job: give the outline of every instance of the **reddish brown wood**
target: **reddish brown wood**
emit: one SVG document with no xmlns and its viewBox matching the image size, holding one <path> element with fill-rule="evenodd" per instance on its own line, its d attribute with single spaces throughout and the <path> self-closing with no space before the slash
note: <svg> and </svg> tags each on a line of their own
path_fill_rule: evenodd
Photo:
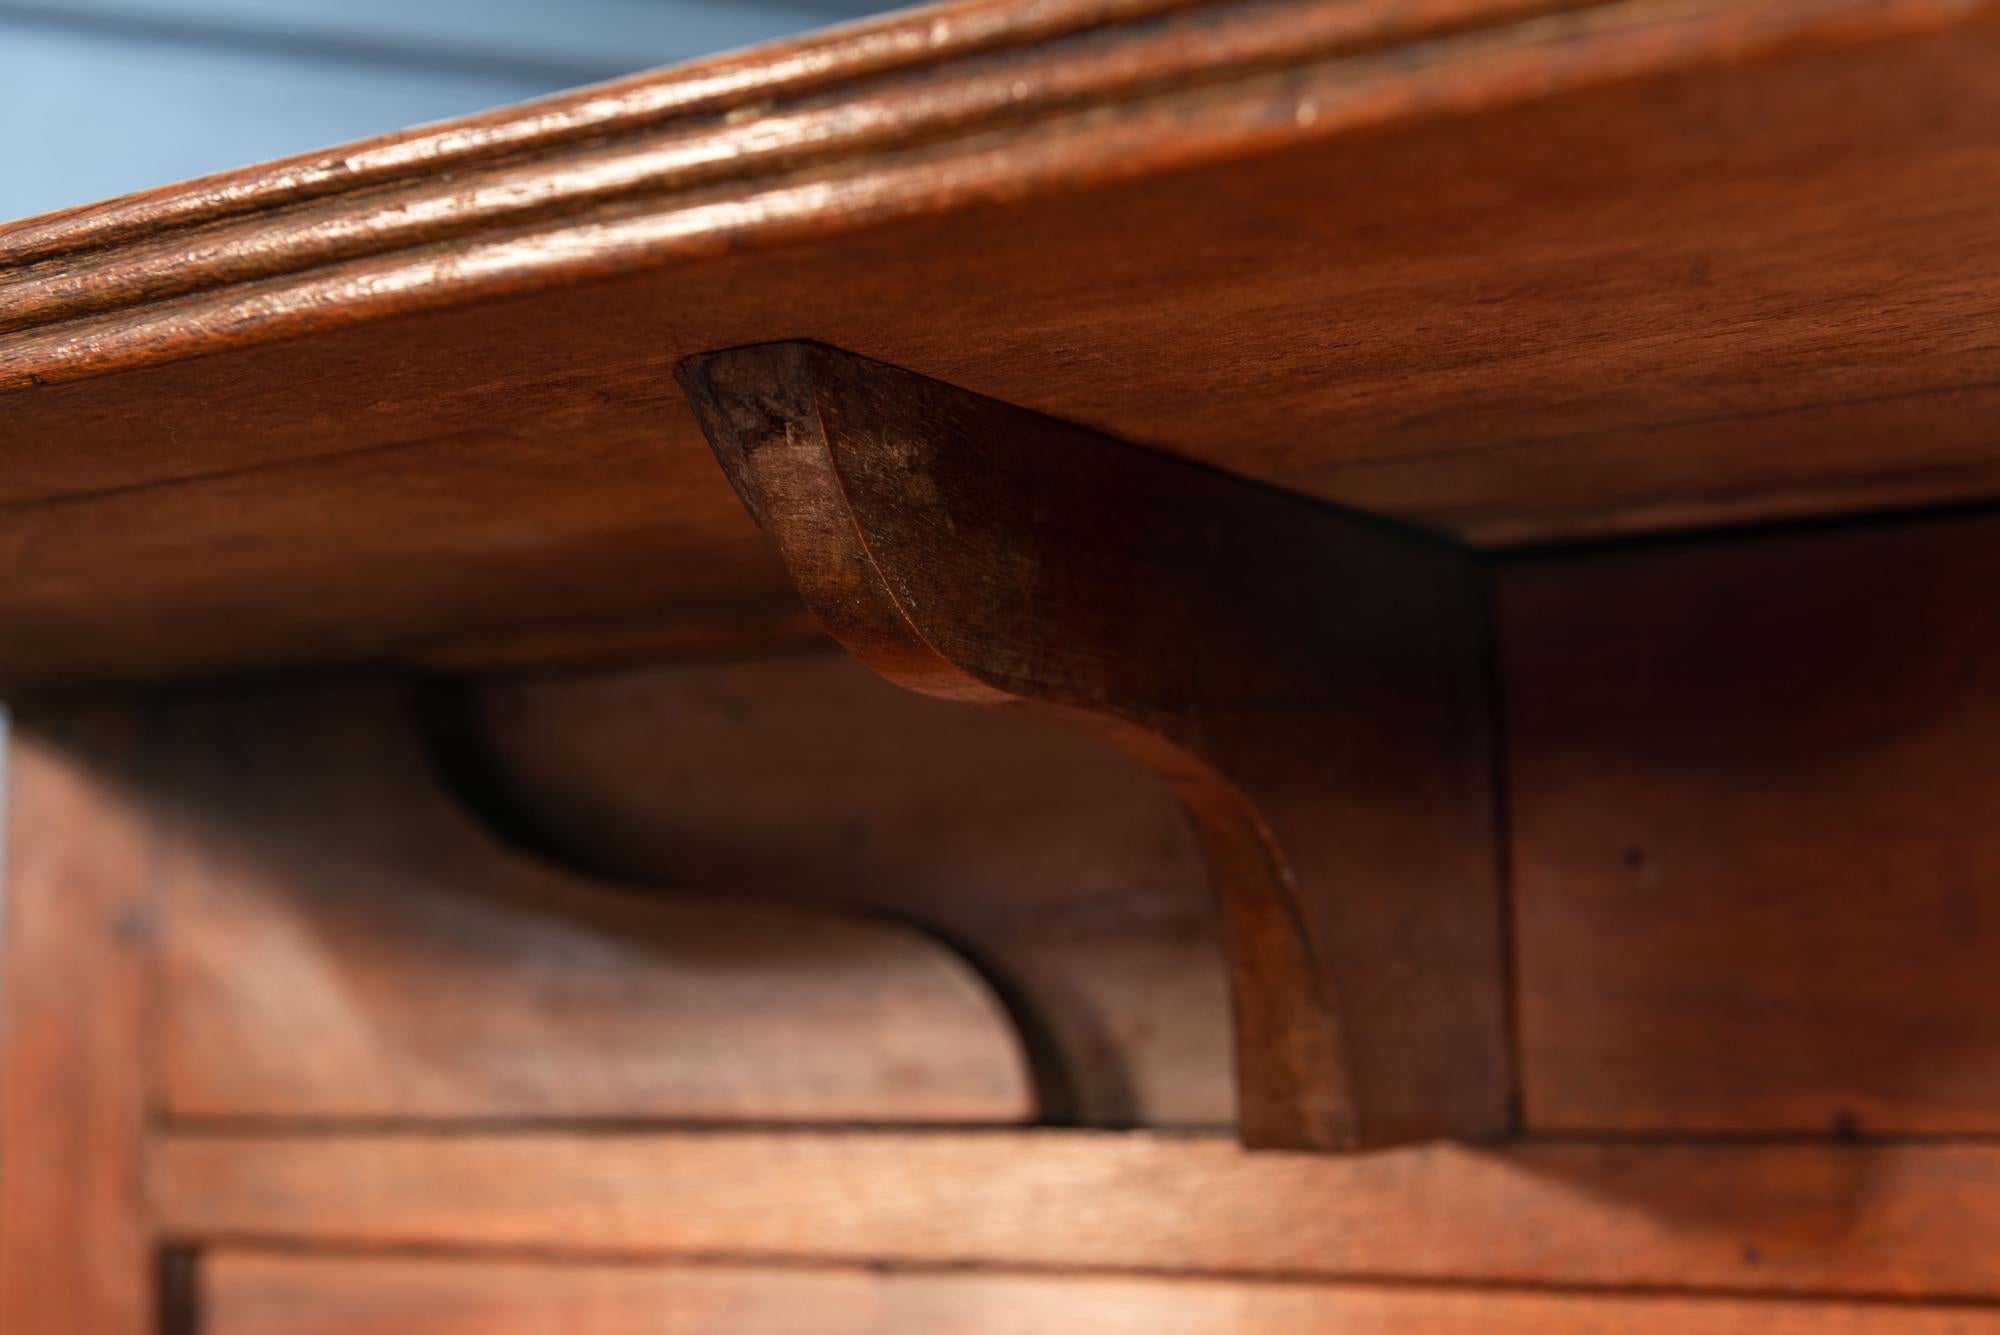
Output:
<svg viewBox="0 0 2000 1335">
<path fill-rule="evenodd" d="M 985 0 L 917 16 L 899 13 L 677 66 L 670 74 L 648 72 L 437 125 L 383 135 L 359 145 L 312 153 L 22 220 L 7 227 L 0 260 L 14 266 L 145 240 L 162 230 L 209 224 L 350 189 L 405 185 L 486 166 L 524 145 L 547 149 L 734 111 L 766 99 L 821 89 L 933 62 L 972 56 L 1147 16 L 1175 7 L 1179 0 Z M 1358 17 L 1380 23 L 1379 12 Z"/>
<path fill-rule="evenodd" d="M 952 953 L 910 929 L 846 913 L 598 883 L 502 850 L 442 788 L 414 734 L 408 697 L 387 687 L 254 692 L 154 711 L 170 782 L 149 795 L 169 850 L 160 879 L 167 916 L 158 1051 L 162 1109 L 175 1118 L 531 1121 L 537 1119 L 1014 1122 L 1033 1117 L 1037 1102 L 1013 1027 L 985 984 Z"/>
<path fill-rule="evenodd" d="M 1995 1130 L 2000 1077 L 1992 932 L 1994 765 L 1995 521 L 1984 515 L 1586 552 L 1502 564 L 1527 1121 L 1531 1129 L 1670 1133 L 1983 1134 Z M 1186 929 L 1195 884 L 1164 819 L 1084 745 L 1037 741 L 1023 723 L 896 697 L 805 658 L 497 685 L 485 695 L 493 750 L 519 797 L 551 829 L 636 879 L 782 888 L 812 879 L 827 896 L 904 912 L 978 946 L 1040 1004 L 1084 1079 L 1086 1119 L 1158 1124 L 1226 1119 L 1211 993 L 1184 987 L 1188 967 L 1214 967 Z M 675 780 L 696 757 L 710 758 L 699 793 Z M 1128 1071 L 1141 1097 L 1120 1096 Z"/>
<path fill-rule="evenodd" d="M 481 682 L 470 691 L 472 728 L 492 775 L 524 823 L 568 860 L 634 884 L 705 887 L 731 895 L 868 910 L 928 928 L 967 953 L 1000 983 L 1037 1040 L 1049 1116 L 1095 1125 L 1228 1125 L 1236 1119 L 1226 971 L 1202 852 L 1173 793 L 1151 771 L 1086 735 L 1021 713 L 968 709 L 893 687 L 821 638 L 821 651 L 746 661 L 705 661 L 590 675 L 564 674 Z"/>
<path fill-rule="evenodd" d="M 1243 1135 L 1253 1145 L 1352 1147 L 1439 1135 L 1492 1136 L 1507 1126 L 1507 1058 L 1487 720 L 1484 590 L 1477 570 L 1454 551 L 890 368 L 807 344 L 782 344 L 703 356 L 683 369 L 683 383 L 732 482 L 779 547 L 807 603 L 850 652 L 893 681 L 930 694 L 985 705 L 1027 704 L 1094 730 L 1160 771 L 1186 804 L 1204 841 L 1222 903 L 1233 968 Z"/>
<path fill-rule="evenodd" d="M 1766 3 L 1265 0 L 1255 4 L 1012 0 L 912 18 L 6 229 L 0 400 L 0 674 L 8 678 L 151 677 L 309 662 L 619 652 L 653 627 L 783 595 L 784 579 L 734 512 L 664 378 L 677 358 L 702 350 L 805 335 L 1264 480 L 1486 543 L 1994 494 L 1992 284 L 1982 257 L 2000 186 L 1988 147 L 1996 40 L 1980 0 L 1772 0 Z"/>
<path fill-rule="evenodd" d="M 1218 1137 L 1062 1132 L 927 1133 L 859 1131 L 570 1136 L 171 1137 L 154 1158 L 153 1201 L 171 1237 L 320 1245 L 520 1250 L 587 1256 L 750 1256 L 786 1261 L 1408 1280 L 1976 1300 L 2000 1298 L 2000 1150 L 1984 1145 L 1746 1145 L 1578 1142 L 1491 1150 L 1444 1144 L 1351 1156 L 1251 1151 Z"/>
<path fill-rule="evenodd" d="M 1981 1335 L 2000 1330 L 2000 1315 L 1989 1308 L 1755 1301 L 1678 1296 L 1606 1296 L 1406 1287 L 982 1273 L 529 1262 L 491 1259 L 306 1257 L 223 1250 L 201 1264 L 203 1335 L 537 1335 L 555 1329 L 587 1329 L 594 1335 L 1037 1335 L 1054 1330 L 1090 1331 L 1095 1335 L 1537 1335 Z"/>
<path fill-rule="evenodd" d="M 574 677 L 576 661 L 588 661 L 596 672 L 632 665 L 796 655 L 829 647 L 815 619 L 793 598 L 720 604 L 710 609 L 684 608 L 671 618 L 641 617 L 631 621 L 506 629 L 482 639 L 457 639 L 415 656 L 428 670 L 477 671 L 486 679 L 517 680 L 523 675 L 556 671 Z"/>
<path fill-rule="evenodd" d="M 393 136 L 356 152 L 358 171 L 341 172 L 323 157 L 253 169 L 234 181 L 212 181 L 29 222 L 7 241 L 17 270 L 0 279 L 0 329 L 127 312 L 182 295 L 435 243 L 459 234 L 494 234 L 641 194 L 680 193 L 829 164 L 850 178 L 869 175 L 869 161 L 924 141 L 963 139 L 999 122 L 1058 116 L 1094 102 L 1130 118 L 1153 90 L 1207 74 L 1255 78 L 1265 67 L 1429 38 L 1456 27 L 1500 29 L 1552 7 L 1548 0 L 1419 0 L 1404 4 L 1275 4 L 1187 17 L 1202 0 L 1084 0 L 1028 10 L 1015 0 L 951 16 L 879 21 L 873 35 L 823 37 L 805 70 L 797 46 L 779 45 L 714 81 L 712 64 L 501 115 L 475 117 L 448 134 Z M 839 228 L 838 205 L 808 199 L 779 210 Z M 1268 132 L 1269 110 L 1223 128 L 1232 139 Z M 1186 134 L 1157 148 L 1163 157 L 1195 157 L 1201 140 Z M 984 60 L 992 48 L 1024 45 L 1030 59 Z M 286 227 L 259 226 L 274 207 L 286 211 Z M 840 93 L 833 108 L 813 93 L 829 83 Z"/>
<path fill-rule="evenodd" d="M 0 971 L 0 1331 L 147 1335 L 154 1330 L 153 1239 L 143 1194 L 146 1122 L 152 1095 L 154 881 L 157 863 L 154 830 L 135 808 L 131 794 L 142 758 L 142 722 L 134 713 L 105 709 L 33 715 L 13 723 L 6 740 L 5 757 L 4 966 Z"/>
<path fill-rule="evenodd" d="M 202 1335 L 539 1335 L 558 1330 L 588 1331 L 593 1335 L 808 1335 L 849 1335 L 893 1331 L 888 1303 L 895 1284 L 865 1272 L 779 1268 L 756 1270 L 730 1265 L 673 1268 L 482 1259 L 266 1255 L 224 1250 L 202 1261 L 199 1288 Z"/>
<path fill-rule="evenodd" d="M 1990 1133 L 2000 1129 L 2000 830 L 1991 816 L 2000 804 L 2000 519 L 1985 515 L 1545 558 L 1508 571 L 1503 597 L 1526 1120 L 1538 1128 L 1704 1132 Z"/>
<path fill-rule="evenodd" d="M 1000 0 L 859 29 L 0 230 L 0 680 L 14 688 L 315 664 L 539 664 L 800 639 L 794 577 L 861 655 L 889 676 L 1086 721 L 1166 773 L 1194 807 L 1232 909 L 1253 1138 L 1323 1144 L 1492 1127 L 1502 1093 L 1482 692 L 1465 557 L 1312 510 L 1252 482 L 1495 545 L 2000 495 L 1990 238 L 2000 187 L 1989 0 Z M 792 1276 L 829 1320 L 845 1299 L 889 1303 L 888 1319 L 947 1326 L 952 1284 L 1147 1327 L 1231 1312 L 1271 1323 L 1626 1325 L 1608 1298 L 1478 1295 L 1466 1284 L 1731 1290 L 1743 1301 L 1663 1300 L 1680 1321 L 1910 1326 L 1915 1307 L 1843 1311 L 1831 1296 L 2000 1302 L 1992 1145 L 1833 1142 L 1850 1132 L 1988 1133 L 1995 1041 L 1986 926 L 1991 520 L 1826 542 L 1594 553 L 1509 573 L 1507 687 L 1519 809 L 1521 1026 L 1529 1128 L 1573 1137 L 1482 1151 L 1253 1157 L 1216 1139 L 1010 1134 L 359 1134 L 351 1119 L 866 1114 L 907 1106 L 890 1065 L 840 1066 L 842 1043 L 930 1042 L 992 1006 L 953 969 L 906 994 L 907 937 L 831 928 L 816 956 L 817 910 L 754 916 L 729 959 L 797 963 L 885 1001 L 868 1024 L 827 1014 L 801 978 L 717 1010 L 652 965 L 696 911 L 613 902 L 421 817 L 434 791 L 354 798 L 354 776 L 405 772 L 364 728 L 307 745 L 281 708 L 175 706 L 183 772 L 135 778 L 113 733 L 67 732 L 19 764 L 0 1010 L 0 1317 L 9 1331 L 143 1329 L 154 1235 L 137 1183 L 184 1242 L 1151 1271 L 1155 1281 Z M 819 368 L 750 489 L 789 550 L 777 560 L 727 493 L 666 373 L 686 355 L 816 338 L 990 398 Z M 773 1069 L 680 1082 L 640 1013 L 656 1004 L 710 1019 L 692 1037 L 782 1056 Z M 1158 1276 L 1385 1278 L 1380 1307 L 1270 1308 L 1271 1289 Z M 184 934 L 170 937 L 170 995 L 151 996 L 144 876 L 162 872 Z M 1787 1132 L 1789 1141 L 1590 1142 L 1587 1133 Z M 1157 447 L 1250 481 L 1170 465 L 1108 438 Z M 344 1123 L 242 1135 L 248 1115 Z M 148 1102 L 169 1116 L 157 1156 L 141 1141 Z"/>
</svg>

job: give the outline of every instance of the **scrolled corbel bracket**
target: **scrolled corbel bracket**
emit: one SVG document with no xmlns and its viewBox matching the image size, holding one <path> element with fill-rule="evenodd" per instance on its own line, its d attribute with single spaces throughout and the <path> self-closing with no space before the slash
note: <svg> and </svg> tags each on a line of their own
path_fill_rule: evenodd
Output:
<svg viewBox="0 0 2000 1335">
<path fill-rule="evenodd" d="M 784 343 L 720 351 L 684 362 L 679 380 L 745 506 L 775 540 L 804 599 L 834 637 L 879 674 L 916 691 L 987 706 L 1033 708 L 1093 729 L 1163 774 L 1193 814 L 1219 890 L 1234 988 L 1242 1135 L 1251 1146 L 1346 1150 L 1437 1138 L 1489 1139 L 1508 1130 L 1510 1107 L 1502 917 L 1494 812 L 1487 599 L 1481 571 L 1458 549 L 813 343 Z"/>
</svg>

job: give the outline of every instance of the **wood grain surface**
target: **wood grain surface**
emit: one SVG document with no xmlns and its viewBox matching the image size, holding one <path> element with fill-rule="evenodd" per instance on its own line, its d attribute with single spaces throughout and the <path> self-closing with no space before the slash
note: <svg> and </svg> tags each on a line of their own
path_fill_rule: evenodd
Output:
<svg viewBox="0 0 2000 1335">
<path fill-rule="evenodd" d="M 2000 1262 L 1990 1242 L 2000 1224 L 2000 1151 L 1989 1145 L 1561 1143 L 1486 1150 L 1444 1144 L 1346 1156 L 1245 1150 L 1224 1137 L 1034 1131 L 900 1133 L 887 1131 L 590 1135 L 170 1136 L 155 1153 L 149 1189 L 169 1237 L 325 1246 L 613 1256 L 733 1257 L 785 1261 L 1433 1281 L 1977 1300 L 2000 1297 Z"/>
<path fill-rule="evenodd" d="M 159 1108 L 171 1118 L 473 1122 L 679 1120 L 1017 1122 L 1033 1117 L 1038 1102 L 1013 1025 L 984 982 L 947 948 L 907 927 L 844 912 L 598 883 L 506 851 L 467 817 L 418 742 L 412 701 L 396 688 L 331 686 L 244 693 L 154 711 L 173 782 L 151 796 L 153 814 L 169 844 L 159 882 L 165 913 L 157 1048 L 146 1061 L 160 1076 Z"/>
<path fill-rule="evenodd" d="M 808 336 L 999 398 L 1308 493 L 1490 543 L 1993 495 L 1991 287 L 1981 256 L 2000 181 L 1988 144 L 1995 34 L 1977 0 L 1777 0 L 1755 5 L 1639 0 L 1565 7 L 1435 0 L 1416 6 L 1296 0 L 1180 5 L 1006 2 L 920 15 L 8 229 L 0 405 L 0 674 L 16 680 L 151 677 L 324 661 L 474 659 L 491 644 L 588 655 L 686 616 L 783 597 L 783 576 L 730 505 L 666 379 L 683 355 Z"/>
<path fill-rule="evenodd" d="M 1003 3 L 885 20 L 870 34 L 842 34 L 769 49 L 760 60 L 698 64 L 675 76 L 644 78 L 459 122 L 450 129 L 364 142 L 337 159 L 311 156 L 10 226 L 0 328 L 27 328 L 149 308 L 172 298 L 404 251 L 465 233 L 506 241 L 519 224 L 574 217 L 635 198 L 695 196 L 708 184 L 742 185 L 831 166 L 834 185 L 783 205 L 744 211 L 737 220 L 851 226 L 856 187 L 899 149 L 941 140 L 963 158 L 982 132 L 1003 127 L 1018 142 L 1094 109 L 1149 133 L 1156 166 L 1201 159 L 1234 140 L 1240 147 L 1302 128 L 1286 107 L 1242 108 L 1205 132 L 1143 123 L 1159 92 L 1222 79 L 1253 88 L 1272 71 L 1329 59 L 1362 64 L 1383 47 L 1474 37 L 1459 46 L 1528 46 L 1553 34 L 1534 23 L 1564 8 L 1545 0 L 1430 0 L 1405 7 L 1382 4 L 1074 3 L 1028 7 Z M 616 254 L 515 256 L 512 265 L 574 271 L 578 259 L 613 260 Z M 1763 20 L 1774 30 L 1840 12 L 1823 1 Z M 1618 5 L 1602 4 L 1614 16 L 1555 28 L 1566 35 L 1621 25 Z M 89 360 L 58 359 L 42 379 L 92 370 L 108 347 Z M 453 284 L 494 278 L 490 259 L 445 276 Z M 918 183 L 933 205 L 955 185 L 940 174 Z M 151 332 L 177 342 L 196 332 L 183 320 Z M 1095 176 L 1132 172 L 1098 161 Z M 136 351 L 130 320 L 118 341 Z M 338 320 L 364 311 L 323 311 Z"/>
<path fill-rule="evenodd" d="M 748 508 L 778 545 L 809 608 L 858 659 L 894 682 L 934 696 L 989 707 L 1028 707 L 1088 729 L 1159 771 L 1187 806 L 1211 864 L 1232 970 L 1241 1131 L 1251 1145 L 1347 1149 L 1438 1136 L 1493 1137 L 1509 1126 L 1509 1080 L 1491 746 L 1486 591 L 1479 568 L 1445 547 L 814 344 L 782 344 L 712 354 L 688 363 L 681 377 L 721 462 Z"/>
<path fill-rule="evenodd" d="M 15 718 L 5 731 L 4 985 L 0 989 L 0 1328 L 10 1332 L 87 1331 L 104 1335 L 152 1335 L 155 1297 L 154 1240 L 144 1194 L 146 1133 L 153 1100 L 156 992 L 152 956 L 156 927 L 157 832 L 131 795 L 146 765 L 146 722 L 137 711 L 108 707 Z"/>
<path fill-rule="evenodd" d="M 1408 1287 L 986 1273 L 526 1262 L 494 1259 L 305 1257 L 224 1250 L 202 1261 L 200 1288 L 204 1335 L 526 1335 L 560 1329 L 615 1335 L 1040 1335 L 1056 1329 L 1105 1335 L 1591 1335 L 1986 1335 L 2000 1328 L 2000 1315 L 1989 1308 L 1744 1300 L 1675 1296 L 1603 1296 Z"/>
<path fill-rule="evenodd" d="M 520 828 L 564 861 L 623 883 L 874 912 L 925 928 L 974 960 L 1001 988 L 1036 1057 L 1043 1117 L 1092 1125 L 1230 1125 L 1236 1118 L 1226 975 L 1216 910 L 1198 844 L 1170 790 L 1153 773 L 1087 735 L 1019 713 L 968 709 L 898 689 L 824 642 L 821 651 L 747 660 L 714 659 L 600 674 L 546 674 L 481 681 L 467 688 L 467 731 Z"/>
<path fill-rule="evenodd" d="M 2000 520 L 1988 514 L 1543 559 L 1510 569 L 1502 584 L 1526 1121 L 1542 1129 L 1705 1132 L 1990 1133 L 2000 1129 L 2000 983 L 1991 964 L 2000 927 L 2000 603 Z"/>
</svg>

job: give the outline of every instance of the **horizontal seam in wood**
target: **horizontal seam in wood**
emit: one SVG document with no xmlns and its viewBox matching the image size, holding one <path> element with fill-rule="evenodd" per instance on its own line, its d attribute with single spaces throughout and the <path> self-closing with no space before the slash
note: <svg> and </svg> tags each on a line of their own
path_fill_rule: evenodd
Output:
<svg viewBox="0 0 2000 1335">
<path fill-rule="evenodd" d="M 1795 1306 L 1834 1305 L 1899 1310 L 2000 1309 L 2000 1298 L 1974 1293 L 1907 1294 L 1890 1291 L 1706 1287 L 1477 1280 L 1450 1276 L 1417 1276 L 1358 1271 L 1175 1266 L 1170 1269 L 1093 1264 L 1066 1266 L 1028 1261 L 926 1261 L 883 1254 L 858 1258 L 841 1253 L 796 1249 L 774 1250 L 686 1249 L 638 1244 L 622 1247 L 440 1242 L 427 1240 L 293 1239 L 272 1232 L 169 1232 L 167 1241 L 201 1248 L 300 1257 L 411 1258 L 530 1262 L 552 1266 L 707 1267 L 777 1268 L 940 1275 L 1082 1278 L 1361 1288 L 1606 1300 L 1655 1300 Z"/>
</svg>

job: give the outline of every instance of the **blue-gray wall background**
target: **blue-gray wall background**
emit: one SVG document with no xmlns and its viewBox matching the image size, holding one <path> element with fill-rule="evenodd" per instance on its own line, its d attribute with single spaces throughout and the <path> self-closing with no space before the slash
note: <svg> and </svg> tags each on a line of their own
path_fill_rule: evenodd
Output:
<svg viewBox="0 0 2000 1335">
<path fill-rule="evenodd" d="M 481 109 L 848 20 L 897 5 L 860 0 L 38 0 L 0 0 L 0 221 Z"/>
</svg>

